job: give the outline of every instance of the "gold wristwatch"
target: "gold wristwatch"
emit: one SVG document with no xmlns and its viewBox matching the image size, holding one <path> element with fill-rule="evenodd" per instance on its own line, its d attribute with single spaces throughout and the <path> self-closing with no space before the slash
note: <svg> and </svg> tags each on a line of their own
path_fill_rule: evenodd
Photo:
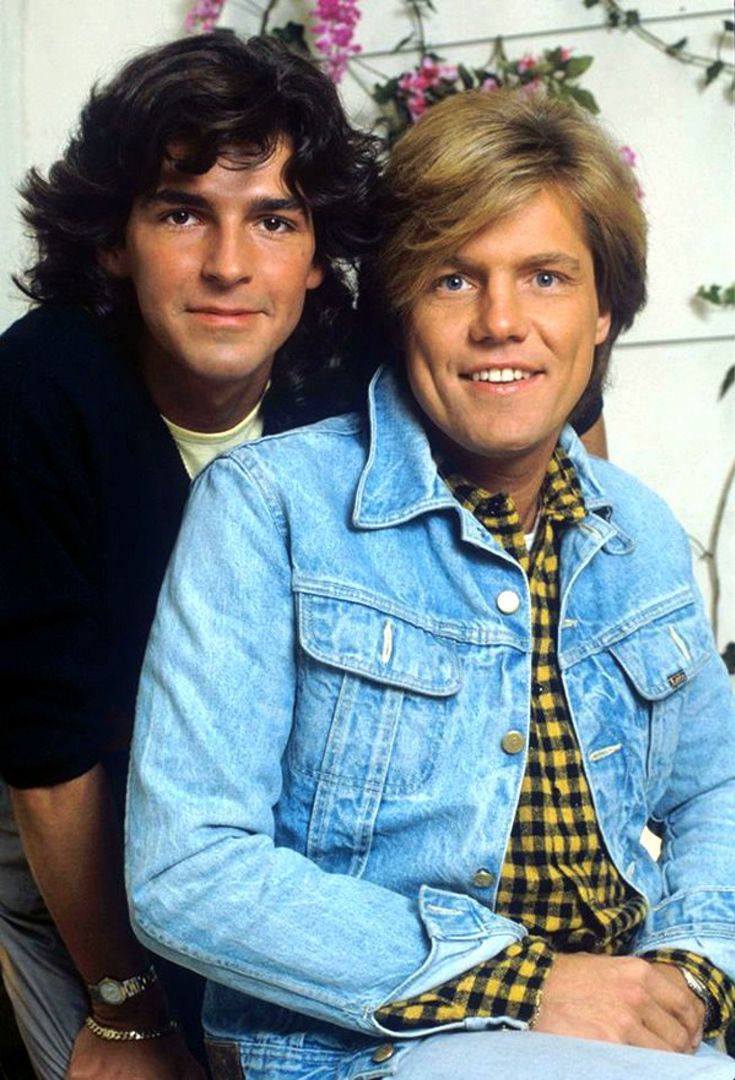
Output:
<svg viewBox="0 0 735 1080">
<path fill-rule="evenodd" d="M 96 983 L 87 985 L 88 994 L 93 1004 L 120 1005 L 143 991 L 155 983 L 159 979 L 152 963 L 141 975 L 135 975 L 122 980 L 118 980 L 108 976 L 104 977 Z"/>
</svg>

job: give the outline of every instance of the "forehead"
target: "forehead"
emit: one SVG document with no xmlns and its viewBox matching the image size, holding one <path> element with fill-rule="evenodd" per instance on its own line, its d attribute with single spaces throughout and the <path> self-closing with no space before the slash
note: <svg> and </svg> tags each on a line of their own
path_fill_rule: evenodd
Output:
<svg viewBox="0 0 735 1080">
<path fill-rule="evenodd" d="M 535 193 L 512 209 L 489 220 L 464 236 L 457 247 L 457 253 L 466 254 L 480 250 L 499 258 L 525 253 L 529 254 L 560 250 L 579 257 L 584 254 L 592 257 L 584 217 L 575 199 L 567 193 L 552 186 Z"/>
<path fill-rule="evenodd" d="M 174 144 L 168 147 L 166 156 L 161 164 L 156 188 L 163 186 L 187 190 L 196 190 L 226 183 L 233 189 L 241 188 L 268 187 L 276 188 L 282 193 L 290 193 L 286 173 L 293 155 L 290 141 L 280 138 L 269 153 L 258 146 L 244 144 L 223 147 L 213 165 L 207 171 L 194 173 L 181 168 L 179 164 L 194 156 L 191 147 L 184 143 Z"/>
</svg>

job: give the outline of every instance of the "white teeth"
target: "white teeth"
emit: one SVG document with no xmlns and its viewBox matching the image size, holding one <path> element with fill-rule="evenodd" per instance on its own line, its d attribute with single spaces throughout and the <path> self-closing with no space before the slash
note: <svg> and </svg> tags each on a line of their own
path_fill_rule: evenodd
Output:
<svg viewBox="0 0 735 1080">
<path fill-rule="evenodd" d="M 492 368 L 472 373 L 471 377 L 472 381 L 486 381 L 495 383 L 525 380 L 531 377 L 529 372 L 525 372 L 520 369 L 504 368 L 500 369 L 496 368 Z"/>
</svg>

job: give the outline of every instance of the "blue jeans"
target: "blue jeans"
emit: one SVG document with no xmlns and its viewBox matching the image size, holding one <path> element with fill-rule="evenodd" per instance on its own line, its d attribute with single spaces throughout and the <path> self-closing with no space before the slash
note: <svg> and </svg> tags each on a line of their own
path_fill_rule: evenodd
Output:
<svg viewBox="0 0 735 1080">
<path fill-rule="evenodd" d="M 568 1080 L 575 1076 L 597 1080 L 700 1080 L 733 1080 L 735 1076 L 735 1060 L 703 1044 L 694 1056 L 655 1051 L 589 1040 L 566 1038 L 534 1032 L 499 1031 L 501 1032 L 449 1033 L 421 1040 L 400 1059 L 393 1075 L 403 1080 L 492 1080 L 500 1076 L 517 1080 Z"/>
<path fill-rule="evenodd" d="M 439 1034 L 423 1038 L 365 1045 L 351 1053 L 335 1052 L 314 1042 L 309 1046 L 294 1045 L 291 1052 L 275 1053 L 265 1040 L 258 1048 L 226 1039 L 207 1039 L 212 1080 L 380 1080 L 391 1076 L 403 1080 L 570 1080 L 575 1077 L 590 1080 L 734 1080 L 735 1060 L 703 1044 L 695 1055 L 668 1053 L 590 1040 L 576 1039 L 525 1031 L 498 1030 Z"/>
</svg>

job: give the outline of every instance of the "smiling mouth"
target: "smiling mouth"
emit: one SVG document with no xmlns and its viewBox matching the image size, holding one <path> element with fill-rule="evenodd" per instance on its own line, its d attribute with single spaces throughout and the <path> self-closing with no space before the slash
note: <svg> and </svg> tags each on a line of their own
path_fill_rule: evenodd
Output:
<svg viewBox="0 0 735 1080">
<path fill-rule="evenodd" d="M 461 377 L 472 382 L 509 383 L 526 381 L 532 378 L 534 374 L 533 372 L 511 367 L 506 367 L 500 368 L 494 367 L 462 375 Z"/>
</svg>

